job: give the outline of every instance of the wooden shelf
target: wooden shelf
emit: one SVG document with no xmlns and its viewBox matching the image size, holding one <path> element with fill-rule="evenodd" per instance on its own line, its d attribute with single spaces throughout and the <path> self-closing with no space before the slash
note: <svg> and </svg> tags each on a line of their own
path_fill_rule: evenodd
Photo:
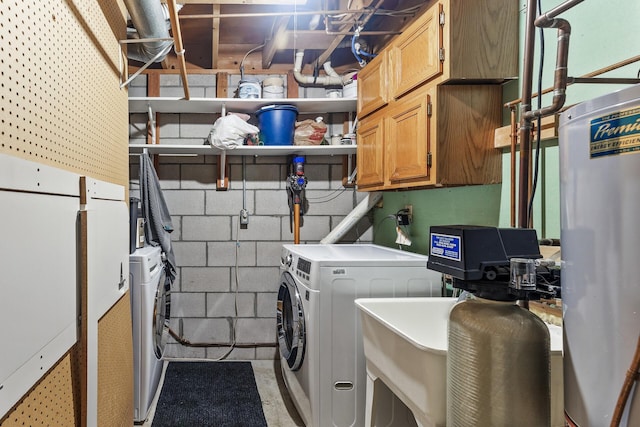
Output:
<svg viewBox="0 0 640 427">
<path fill-rule="evenodd" d="M 318 114 L 356 111 L 356 98 L 314 98 L 260 99 L 214 98 L 192 98 L 188 100 L 175 97 L 130 97 L 129 102 L 129 113 L 148 113 L 149 105 L 154 113 L 201 113 L 208 114 L 221 113 L 224 108 L 228 112 L 236 112 L 252 114 L 264 106 L 276 104 L 286 104 L 296 106 L 300 114 Z"/>
<path fill-rule="evenodd" d="M 139 154 L 146 148 L 150 154 L 177 155 L 177 156 L 192 155 L 220 155 L 224 153 L 229 156 L 283 156 L 295 154 L 308 156 L 327 155 L 331 156 L 338 155 L 347 155 L 356 153 L 356 145 L 333 145 L 311 146 L 244 146 L 233 149 L 223 150 L 207 145 L 153 144 L 129 144 L 129 151 L 130 155 Z"/>
</svg>

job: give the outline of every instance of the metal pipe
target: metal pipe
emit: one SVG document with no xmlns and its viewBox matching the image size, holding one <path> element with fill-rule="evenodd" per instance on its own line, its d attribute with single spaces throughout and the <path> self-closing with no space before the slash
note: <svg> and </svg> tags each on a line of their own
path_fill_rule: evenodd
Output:
<svg viewBox="0 0 640 427">
<path fill-rule="evenodd" d="M 246 156 L 242 156 L 242 209 L 246 211 Z"/>
<path fill-rule="evenodd" d="M 542 15 L 537 20 L 551 20 L 560 14 L 570 9 L 583 1 L 584 0 L 568 0 Z M 541 26 L 539 25 L 536 23 L 537 26 Z"/>
<path fill-rule="evenodd" d="M 515 105 L 510 110 L 511 131 L 510 134 L 510 151 L 511 155 L 510 162 L 510 222 L 511 227 L 516 227 L 516 150 L 518 134 Z"/>
<path fill-rule="evenodd" d="M 518 187 L 518 226 L 525 228 L 529 225 L 527 217 L 529 192 L 528 191 L 529 159 L 531 150 L 530 143 L 531 121 L 525 118 L 527 112 L 531 109 L 533 65 L 533 56 L 535 44 L 535 25 L 536 4 L 535 0 L 527 0 L 527 13 L 526 17 L 522 91 L 521 118 L 519 131 L 520 137 L 520 173 Z"/>
<path fill-rule="evenodd" d="M 520 169 L 518 211 L 518 222 L 520 227 L 529 227 L 528 206 L 530 194 L 529 182 L 531 154 L 531 137 L 532 119 L 542 117 L 558 112 L 566 100 L 568 51 L 571 29 L 570 25 L 567 20 L 554 18 L 559 14 L 582 2 L 584 0 L 569 0 L 534 20 L 536 8 L 535 0 L 527 0 L 527 18 L 525 32 L 525 46 L 523 72 L 523 80 L 520 133 Z M 535 111 L 531 111 L 533 64 L 533 55 L 535 40 L 534 34 L 535 27 L 546 28 L 558 28 L 558 35 L 556 68 L 554 74 L 554 93 L 551 105 Z"/>
<path fill-rule="evenodd" d="M 186 14 L 178 16 L 181 19 L 189 19 L 236 18 L 261 17 L 295 16 L 318 15 L 331 15 L 354 14 L 358 14 L 369 13 L 369 9 L 360 9 L 356 10 L 343 10 L 321 11 L 294 11 L 272 12 L 239 13 L 199 14 Z M 386 15 L 387 11 L 377 8 L 372 14 Z M 408 11 L 407 16 L 412 16 L 415 14 Z"/>
<path fill-rule="evenodd" d="M 640 83 L 640 78 L 595 78 L 589 77 L 585 78 L 581 77 L 568 77 L 567 85 L 575 83 L 584 84 L 636 84 Z"/>
<path fill-rule="evenodd" d="M 558 28 L 558 37 L 556 63 L 556 67 L 554 73 L 554 86 L 552 104 L 538 110 L 525 112 L 525 118 L 531 120 L 540 117 L 544 117 L 552 114 L 560 110 L 564 104 L 566 97 L 568 56 L 571 27 L 568 21 L 558 18 L 550 19 L 545 15 L 541 15 L 535 22 L 535 26 L 543 28 Z"/>
<path fill-rule="evenodd" d="M 624 60 L 599 69 L 583 75 L 579 77 L 569 78 L 567 84 L 570 85 L 573 83 L 585 83 L 587 82 L 580 79 L 595 77 L 614 70 L 618 69 L 636 62 L 640 61 L 640 55 L 638 55 Z M 504 104 L 504 107 L 509 108 L 522 102 L 522 97 Z M 553 87 L 548 87 L 540 93 L 545 94 L 553 91 Z M 601 83 L 608 83 L 610 82 L 602 78 Z M 533 99 L 541 94 L 534 93 L 532 97 Z M 625 84 L 631 82 L 621 82 Z"/>
</svg>

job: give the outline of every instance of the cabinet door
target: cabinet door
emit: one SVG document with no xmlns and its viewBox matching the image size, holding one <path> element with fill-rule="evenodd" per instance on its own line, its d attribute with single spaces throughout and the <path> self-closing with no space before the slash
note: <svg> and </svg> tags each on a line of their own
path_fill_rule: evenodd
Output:
<svg viewBox="0 0 640 427">
<path fill-rule="evenodd" d="M 384 155 L 384 117 L 381 113 L 362 119 L 358 129 L 357 154 L 357 183 L 359 188 L 379 186 L 383 185 L 384 173 L 383 167 Z"/>
<path fill-rule="evenodd" d="M 358 116 L 362 118 L 379 108 L 387 104 L 388 100 L 388 81 L 387 74 L 388 64 L 386 52 L 382 52 L 362 69 L 358 75 L 358 95 L 357 106 Z"/>
<path fill-rule="evenodd" d="M 396 99 L 425 82 L 441 74 L 443 67 L 440 57 L 442 46 L 442 29 L 439 18 L 442 5 L 436 2 L 416 23 L 411 26 L 409 30 L 400 35 L 392 45 L 390 52 L 390 68 L 393 74 L 391 94 Z"/>
<path fill-rule="evenodd" d="M 432 99 L 435 95 L 435 86 L 421 91 L 409 99 L 404 100 L 390 111 L 387 121 L 387 168 L 390 184 L 401 183 L 429 184 L 430 179 L 431 155 L 431 121 Z"/>
</svg>

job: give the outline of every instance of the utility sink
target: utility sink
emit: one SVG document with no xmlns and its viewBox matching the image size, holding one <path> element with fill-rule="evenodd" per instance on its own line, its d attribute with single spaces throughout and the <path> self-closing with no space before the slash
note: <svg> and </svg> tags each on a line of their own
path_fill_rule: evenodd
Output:
<svg viewBox="0 0 640 427">
<path fill-rule="evenodd" d="M 411 410 L 419 426 L 442 427 L 446 426 L 446 357 L 448 345 L 447 328 L 450 310 L 456 302 L 456 298 L 425 297 L 421 298 L 370 298 L 356 299 L 355 303 L 360 311 L 367 373 L 367 427 L 374 425 L 371 419 L 375 402 L 375 382 L 380 380 Z M 551 422 L 552 427 L 564 425 L 562 373 L 562 328 L 548 324 L 551 341 Z"/>
</svg>

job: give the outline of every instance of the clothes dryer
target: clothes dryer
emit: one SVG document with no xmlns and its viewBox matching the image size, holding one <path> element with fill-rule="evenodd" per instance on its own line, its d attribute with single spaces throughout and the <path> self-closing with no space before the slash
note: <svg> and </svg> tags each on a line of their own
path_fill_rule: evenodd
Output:
<svg viewBox="0 0 640 427">
<path fill-rule="evenodd" d="M 277 327 L 283 377 L 293 401 L 307 427 L 344 426 L 356 427 L 365 425 L 366 370 L 359 316 L 354 302 L 356 298 L 373 297 L 437 296 L 441 294 L 441 275 L 426 268 L 426 256 L 369 244 L 337 244 L 333 245 L 283 245 L 281 256 L 281 271 L 277 303 Z"/>
<path fill-rule="evenodd" d="M 138 249 L 130 255 L 130 279 L 133 337 L 134 375 L 134 422 L 139 423 L 144 422 L 148 415 L 151 404 L 158 387 L 163 365 L 162 357 L 166 341 L 170 309 L 170 290 L 165 287 L 165 274 L 160 247 L 148 246 Z"/>
</svg>

